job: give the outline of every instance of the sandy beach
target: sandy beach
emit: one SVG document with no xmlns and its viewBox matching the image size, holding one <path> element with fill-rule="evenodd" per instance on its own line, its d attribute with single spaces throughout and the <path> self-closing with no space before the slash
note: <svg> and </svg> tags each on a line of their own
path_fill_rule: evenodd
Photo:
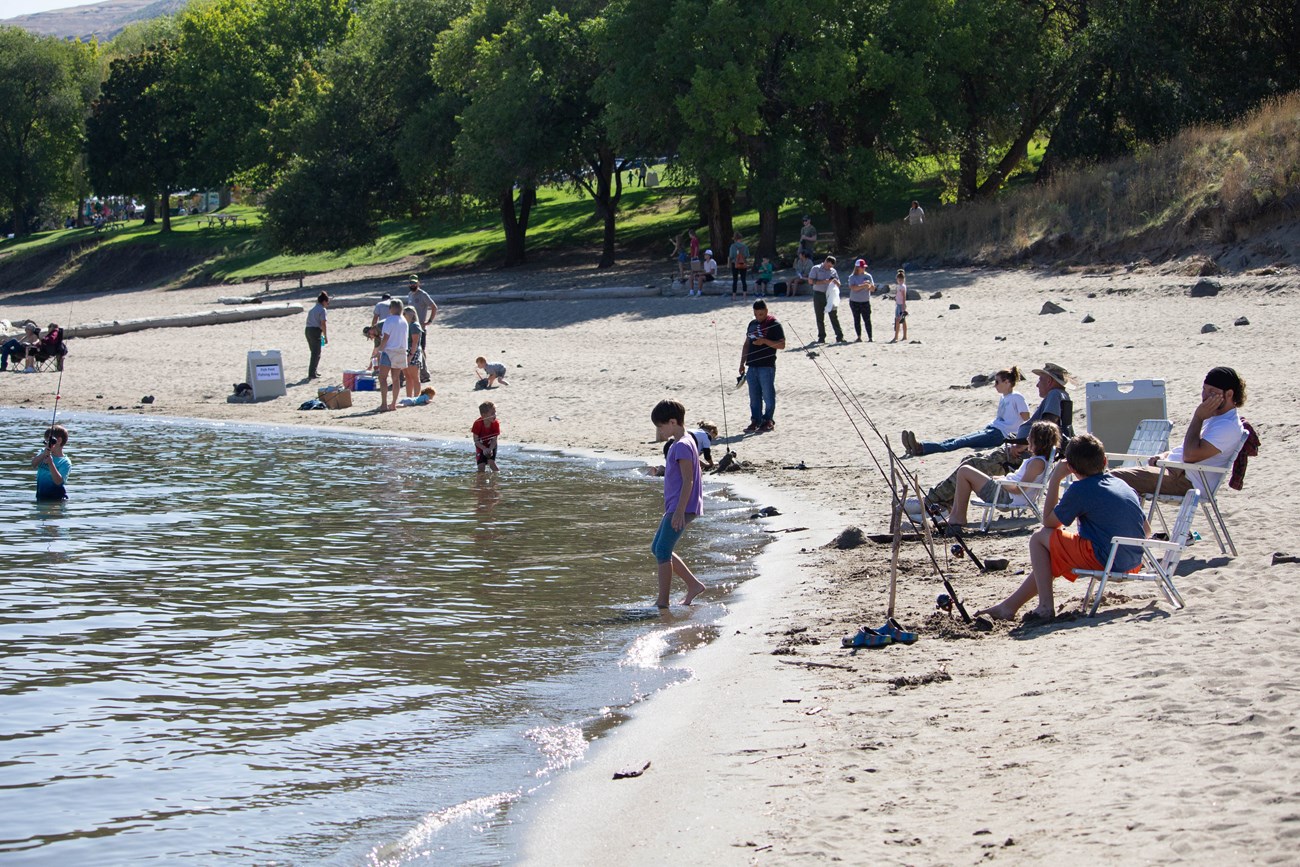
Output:
<svg viewBox="0 0 1300 867">
<path fill-rule="evenodd" d="M 971 863 L 988 859 L 1054 863 L 1295 862 L 1300 839 L 1300 691 L 1288 671 L 1300 652 L 1300 616 L 1291 602 L 1298 566 L 1272 563 L 1274 552 L 1300 553 L 1288 530 L 1300 510 L 1294 483 L 1300 414 L 1292 315 L 1300 306 L 1300 270 L 1278 269 L 1212 278 L 1222 289 L 1215 297 L 1188 297 L 1197 279 L 1174 266 L 1070 272 L 1030 270 L 913 270 L 909 342 L 891 345 L 891 305 L 873 301 L 875 341 L 799 350 L 816 336 L 810 298 L 775 299 L 770 309 L 787 326 L 788 350 L 778 358 L 776 431 L 746 438 L 747 394 L 732 389 L 750 307 L 718 297 L 565 299 L 568 287 L 669 285 L 663 268 L 630 268 L 611 273 L 451 275 L 424 282 L 435 299 L 473 287 L 557 288 L 557 299 L 482 305 L 444 304 L 428 338 L 435 398 L 431 406 L 378 414 L 378 395 L 357 392 L 352 409 L 301 413 L 297 406 L 368 359 L 369 306 L 342 306 L 330 313 L 323 381 L 307 383 L 303 316 L 71 340 L 58 410 L 290 424 L 465 439 L 485 393 L 474 389 L 476 355 L 507 365 L 510 384 L 487 393 L 497 405 L 504 443 L 656 459 L 649 408 L 668 395 L 727 430 L 745 470 L 727 477 L 742 492 L 782 513 L 761 523 L 774 539 L 713 644 L 679 661 L 696 676 L 647 702 L 540 796 L 520 857 L 531 863 Z M 1219 500 L 1240 555 L 1223 557 L 1205 523 L 1177 578 L 1188 607 L 1174 612 L 1146 586 L 1120 585 L 1094 619 L 1068 617 L 1038 628 L 1001 626 L 986 635 L 958 628 L 933 610 L 941 585 L 919 543 L 904 544 L 898 584 L 898 620 L 922 633 L 916 645 L 850 652 L 839 637 L 885 618 L 890 549 L 873 544 L 842 552 L 826 545 L 847 527 L 884 532 L 890 495 L 872 459 L 886 456 L 882 444 L 841 408 L 822 375 L 844 382 L 897 449 L 902 428 L 933 440 L 979 429 L 994 416 L 993 388 L 968 388 L 972 377 L 1015 364 L 1025 371 L 1054 361 L 1083 381 L 1164 379 L 1175 442 L 1185 429 L 1207 369 L 1233 365 L 1249 385 L 1244 414 L 1263 440 L 1241 492 L 1221 489 Z M 69 325 L 206 311 L 249 289 L 216 286 L 176 290 L 113 290 L 91 298 L 18 290 L 0 293 L 0 318 Z M 1024 577 L 1028 534 L 972 537 L 978 554 L 1010 559 L 1007 571 L 981 575 L 964 559 L 939 560 L 971 611 L 999 600 Z M 395 270 L 274 286 L 265 300 L 311 303 L 322 286 L 343 302 L 405 290 Z M 261 403 L 228 403 L 250 349 L 283 352 L 289 396 Z M 0 405 L 51 411 L 58 374 L 0 375 Z M 927 487 L 948 475 L 963 454 L 910 461 Z M 1057 581 L 1057 609 L 1077 609 L 1083 588 Z M 613 772 L 650 763 L 636 779 L 612 781 Z M 1083 429 L 1083 390 L 1076 388 L 1076 426 Z M 1038 399 L 1029 381 L 1018 388 L 1033 408 Z M 1048 300 L 1066 312 L 1039 315 Z"/>
</svg>

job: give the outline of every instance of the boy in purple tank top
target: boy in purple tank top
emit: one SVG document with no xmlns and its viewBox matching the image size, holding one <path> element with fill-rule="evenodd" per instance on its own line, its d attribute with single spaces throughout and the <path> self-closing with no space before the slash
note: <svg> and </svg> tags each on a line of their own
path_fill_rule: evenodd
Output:
<svg viewBox="0 0 1300 867">
<path fill-rule="evenodd" d="M 673 573 L 677 574 L 686 584 L 686 594 L 681 602 L 688 606 L 705 588 L 673 549 L 688 524 L 703 511 L 703 501 L 699 453 L 693 436 L 688 436 L 684 426 L 685 406 L 676 400 L 662 400 L 654 408 L 650 417 L 656 428 L 656 441 L 669 441 L 664 477 L 664 513 L 651 548 L 657 562 L 658 593 L 656 602 L 657 608 L 668 608 Z"/>
</svg>

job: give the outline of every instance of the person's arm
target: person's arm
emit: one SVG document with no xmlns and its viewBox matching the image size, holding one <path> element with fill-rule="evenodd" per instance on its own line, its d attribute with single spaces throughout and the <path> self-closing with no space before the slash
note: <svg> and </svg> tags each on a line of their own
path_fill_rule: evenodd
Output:
<svg viewBox="0 0 1300 867">
<path fill-rule="evenodd" d="M 1066 525 L 1056 515 L 1055 510 L 1060 498 L 1060 484 L 1071 471 L 1070 467 L 1064 460 L 1057 464 L 1048 482 L 1046 489 L 1046 496 L 1043 509 L 1043 526 L 1050 528 L 1058 528 Z"/>
<path fill-rule="evenodd" d="M 49 448 L 48 446 L 36 454 L 31 461 L 31 468 L 37 468 L 42 463 L 51 457 Z"/>
<path fill-rule="evenodd" d="M 747 333 L 746 339 L 742 346 L 742 350 L 740 358 L 739 373 L 743 374 L 745 371 L 750 343 Z"/>
<path fill-rule="evenodd" d="M 677 505 L 672 518 L 671 524 L 675 531 L 681 531 L 685 525 L 685 510 L 693 490 L 695 468 L 691 459 L 679 458 L 678 463 L 681 476 L 681 486 Z"/>
<path fill-rule="evenodd" d="M 323 313 L 321 319 L 321 329 L 323 342 L 328 344 L 327 313 Z"/>
<path fill-rule="evenodd" d="M 52 480 L 57 485 L 63 485 L 65 480 L 58 468 L 57 464 L 53 458 L 53 456 L 49 454 L 47 449 L 47 460 Z"/>
<path fill-rule="evenodd" d="M 1199 405 L 1194 412 L 1183 440 L 1182 458 L 1184 462 L 1197 463 L 1207 460 L 1220 453 L 1220 449 L 1201 437 L 1203 423 L 1216 415 L 1223 405 L 1226 396 L 1221 392 L 1215 392 Z"/>
<path fill-rule="evenodd" d="M 428 318 L 424 323 L 426 326 L 434 320 L 438 312 L 438 306 L 430 296 L 429 303 L 429 311 Z"/>
</svg>

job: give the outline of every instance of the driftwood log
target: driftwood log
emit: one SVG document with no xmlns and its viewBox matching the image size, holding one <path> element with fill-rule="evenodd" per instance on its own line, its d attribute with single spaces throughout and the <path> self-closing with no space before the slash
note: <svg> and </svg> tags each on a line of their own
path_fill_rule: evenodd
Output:
<svg viewBox="0 0 1300 867">
<path fill-rule="evenodd" d="M 240 322 L 303 314 L 303 305 L 296 303 L 264 304 L 173 316 L 86 323 L 65 329 L 65 337 L 70 338 L 115 335 L 157 328 L 193 327 Z"/>
</svg>

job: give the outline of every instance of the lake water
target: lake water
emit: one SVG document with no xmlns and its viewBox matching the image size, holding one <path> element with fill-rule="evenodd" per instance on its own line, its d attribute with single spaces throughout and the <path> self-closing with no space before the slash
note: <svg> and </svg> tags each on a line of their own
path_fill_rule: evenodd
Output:
<svg viewBox="0 0 1300 867">
<path fill-rule="evenodd" d="M 0 860 L 7 864 L 494 864 L 513 859 L 512 816 L 537 788 L 583 755 L 588 741 L 622 720 L 632 705 L 682 676 L 679 654 L 713 637 L 728 590 L 750 576 L 759 541 L 747 520 L 752 507 L 715 491 L 680 549 L 711 589 L 707 602 L 662 616 L 653 608 L 654 572 L 648 546 L 661 510 L 661 484 L 623 466 L 503 450 L 501 478 L 478 478 L 468 445 L 187 422 L 71 417 L 69 502 L 36 505 L 30 461 L 48 417 L 0 412 L 0 520 L 4 527 L 4 571 L 0 581 Z"/>
</svg>

